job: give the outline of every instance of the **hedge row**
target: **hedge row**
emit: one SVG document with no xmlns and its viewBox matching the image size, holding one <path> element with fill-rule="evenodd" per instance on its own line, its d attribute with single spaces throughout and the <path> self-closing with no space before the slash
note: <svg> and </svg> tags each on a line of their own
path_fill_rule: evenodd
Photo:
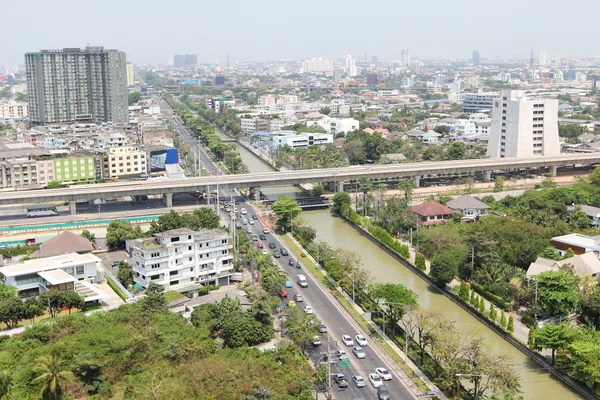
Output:
<svg viewBox="0 0 600 400">
<path fill-rule="evenodd" d="M 509 302 L 498 296 L 488 291 L 481 285 L 475 282 L 471 282 L 471 287 L 480 295 L 501 309 L 505 311 L 510 311 L 510 306 Z"/>
<path fill-rule="evenodd" d="M 107 277 L 107 282 L 108 284 L 113 290 L 122 300 L 126 301 L 128 298 L 124 293 L 115 283 L 111 278 Z"/>
</svg>

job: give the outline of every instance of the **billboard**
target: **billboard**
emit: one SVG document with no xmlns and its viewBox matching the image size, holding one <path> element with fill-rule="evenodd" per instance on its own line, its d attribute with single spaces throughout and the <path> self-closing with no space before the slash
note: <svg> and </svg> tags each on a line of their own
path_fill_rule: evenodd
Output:
<svg viewBox="0 0 600 400">
<path fill-rule="evenodd" d="M 176 148 L 171 148 L 166 150 L 166 159 L 165 164 L 177 164 L 178 162 L 178 149 Z"/>
<path fill-rule="evenodd" d="M 150 172 L 152 173 L 157 172 L 161 172 L 165 171 L 165 167 L 167 155 L 167 150 L 157 150 L 150 152 Z"/>
<path fill-rule="evenodd" d="M 147 87 L 141 87 L 141 93 L 147 93 Z"/>
</svg>

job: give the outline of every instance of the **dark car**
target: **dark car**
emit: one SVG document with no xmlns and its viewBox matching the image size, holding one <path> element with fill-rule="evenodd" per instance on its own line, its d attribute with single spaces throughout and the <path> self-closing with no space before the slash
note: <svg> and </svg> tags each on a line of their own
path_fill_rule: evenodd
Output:
<svg viewBox="0 0 600 400">
<path fill-rule="evenodd" d="M 274 242 L 269 242 L 269 248 L 272 249 L 276 249 L 276 246 Z"/>
<path fill-rule="evenodd" d="M 273 253 L 273 257 L 278 258 L 280 258 L 280 252 L 276 250 Z"/>
<path fill-rule="evenodd" d="M 255 214 L 253 214 L 252 217 L 253 220 L 258 220 L 258 216 Z"/>
<path fill-rule="evenodd" d="M 262 240 L 266 240 L 266 235 L 264 233 L 260 233 L 259 237 L 261 241 Z"/>
<path fill-rule="evenodd" d="M 295 266 L 295 262 L 296 264 L 295 260 L 291 259 L 289 259 L 288 264 L 291 266 Z"/>
<path fill-rule="evenodd" d="M 287 249 L 283 248 L 281 248 L 280 253 L 283 256 L 288 256 L 289 253 L 288 253 Z"/>
<path fill-rule="evenodd" d="M 335 381 L 337 385 L 341 388 L 345 388 L 348 387 L 348 383 L 344 375 L 340 373 L 335 373 L 337 374 L 333 374 L 334 381 Z"/>
<path fill-rule="evenodd" d="M 382 385 L 381 385 L 377 388 L 377 392 L 378 400 L 390 400 L 390 395 L 389 391 L 386 386 Z"/>
</svg>

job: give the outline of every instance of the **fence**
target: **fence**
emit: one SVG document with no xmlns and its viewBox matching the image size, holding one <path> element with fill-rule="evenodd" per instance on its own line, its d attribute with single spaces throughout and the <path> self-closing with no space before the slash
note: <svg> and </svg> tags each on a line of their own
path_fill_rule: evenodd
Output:
<svg viewBox="0 0 600 400">
<path fill-rule="evenodd" d="M 127 289 L 121 284 L 111 271 L 104 267 L 103 270 L 104 275 L 114 283 L 128 298 L 129 299 L 133 299 L 134 295 Z"/>
</svg>

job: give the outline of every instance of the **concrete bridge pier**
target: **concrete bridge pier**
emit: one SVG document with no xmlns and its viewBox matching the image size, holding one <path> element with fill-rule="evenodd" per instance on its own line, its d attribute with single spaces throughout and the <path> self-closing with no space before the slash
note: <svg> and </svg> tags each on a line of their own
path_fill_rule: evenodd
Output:
<svg viewBox="0 0 600 400">
<path fill-rule="evenodd" d="M 256 201 L 260 201 L 261 200 L 260 195 L 260 187 L 250 187 L 250 192 L 252 196 L 252 199 Z"/>
<path fill-rule="evenodd" d="M 483 171 L 483 181 L 486 182 L 490 182 L 491 180 L 491 170 L 486 170 L 488 171 Z"/>
<path fill-rule="evenodd" d="M 165 204 L 165 206 L 170 208 L 173 207 L 172 198 L 173 198 L 173 194 L 171 193 L 166 193 L 164 194 L 163 195 L 163 200 Z"/>
<path fill-rule="evenodd" d="M 420 186 L 420 182 L 421 176 L 418 175 L 413 177 L 414 182 L 414 186 L 415 188 L 419 188 Z"/>
<path fill-rule="evenodd" d="M 344 190 L 344 181 L 338 181 L 336 184 L 336 192 L 343 192 Z"/>
<path fill-rule="evenodd" d="M 552 177 L 556 177 L 557 175 L 557 166 L 550 166 L 549 168 L 549 172 Z"/>
<path fill-rule="evenodd" d="M 69 202 L 70 210 L 70 214 L 72 215 L 76 215 L 76 201 L 73 200 Z"/>
</svg>

